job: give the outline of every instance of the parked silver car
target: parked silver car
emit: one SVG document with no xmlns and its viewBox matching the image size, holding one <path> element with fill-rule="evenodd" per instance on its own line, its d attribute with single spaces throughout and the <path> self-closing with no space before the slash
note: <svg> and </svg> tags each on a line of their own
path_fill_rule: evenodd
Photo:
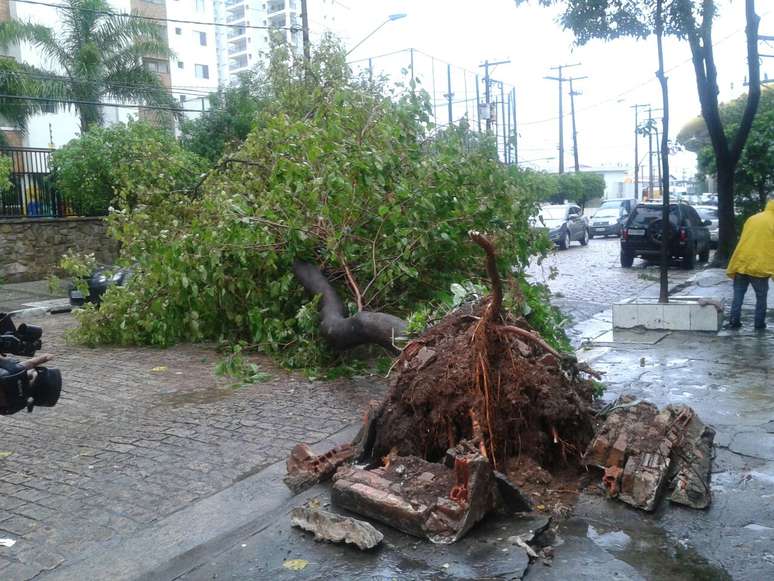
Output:
<svg viewBox="0 0 774 581">
<path fill-rule="evenodd" d="M 573 204 L 564 204 L 562 205 L 546 205 L 541 207 L 539 212 L 536 226 L 547 228 L 550 239 L 562 250 L 567 249 L 572 241 L 578 241 L 585 247 L 589 242 L 589 228 L 588 221 L 580 207 Z"/>
<path fill-rule="evenodd" d="M 708 227 L 710 232 L 710 244 L 712 248 L 717 248 L 718 240 L 718 231 L 719 227 L 718 208 L 714 206 L 698 205 L 694 207 L 697 211 L 702 219 L 712 222 Z"/>
</svg>

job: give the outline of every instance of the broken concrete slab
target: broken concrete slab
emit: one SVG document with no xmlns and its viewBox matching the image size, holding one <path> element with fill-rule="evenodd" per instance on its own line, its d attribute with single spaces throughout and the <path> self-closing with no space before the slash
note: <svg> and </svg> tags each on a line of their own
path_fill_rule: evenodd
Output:
<svg viewBox="0 0 774 581">
<path fill-rule="evenodd" d="M 454 469 L 450 470 L 442 464 L 431 463 L 416 457 L 392 457 L 387 466 L 371 470 L 343 467 L 337 471 L 331 493 L 334 504 L 356 513 L 377 520 L 414 536 L 427 538 L 436 544 L 454 543 L 496 506 L 498 498 L 492 469 L 488 461 L 478 452 L 457 455 L 454 460 Z"/>
<path fill-rule="evenodd" d="M 714 429 L 705 425 L 697 415 L 693 415 L 684 432 L 682 443 L 673 450 L 673 467 L 671 472 L 669 485 L 672 491 L 669 497 L 671 501 L 698 509 L 703 509 L 708 507 L 711 501 L 710 483 L 713 454 Z"/>
<path fill-rule="evenodd" d="M 610 496 L 647 511 L 655 510 L 665 489 L 670 488 L 670 500 L 696 508 L 706 508 L 711 500 L 709 482 L 711 467 L 714 430 L 704 425 L 689 406 L 668 406 L 660 411 L 653 404 L 628 398 L 623 398 L 609 410 L 606 420 L 590 444 L 584 457 L 584 464 L 596 466 L 604 470 L 603 482 Z"/>
<path fill-rule="evenodd" d="M 287 474 L 282 481 L 296 494 L 320 482 L 331 478 L 337 469 L 343 464 L 352 460 L 354 455 L 354 448 L 349 444 L 338 445 L 322 455 L 316 455 L 307 444 L 298 444 L 292 450 L 286 464 Z"/>
<path fill-rule="evenodd" d="M 295 507 L 291 513 L 292 525 L 313 533 L 317 541 L 327 541 L 335 543 L 343 542 L 356 545 L 360 550 L 368 550 L 378 545 L 384 538 L 383 534 L 369 523 L 348 517 L 343 516 L 327 511 L 305 507 Z"/>
<path fill-rule="evenodd" d="M 531 501 L 519 488 L 510 481 L 506 475 L 495 470 L 493 473 L 500 501 L 500 506 L 509 514 L 531 512 L 533 508 Z"/>
</svg>

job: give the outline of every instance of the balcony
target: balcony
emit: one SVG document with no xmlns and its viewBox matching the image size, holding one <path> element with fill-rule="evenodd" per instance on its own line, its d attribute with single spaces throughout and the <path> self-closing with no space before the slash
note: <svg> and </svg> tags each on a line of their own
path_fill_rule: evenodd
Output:
<svg viewBox="0 0 774 581">
<path fill-rule="evenodd" d="M 232 39 L 244 36 L 246 32 L 245 28 L 239 27 L 241 28 L 231 28 L 228 33 L 227 35 L 227 39 L 231 40 Z"/>
<path fill-rule="evenodd" d="M 269 27 L 284 28 L 286 25 L 286 15 L 283 13 L 274 16 L 269 19 Z"/>
<path fill-rule="evenodd" d="M 229 10 L 228 14 L 226 19 L 227 23 L 233 23 L 242 20 L 244 20 L 245 16 L 245 10 L 243 5 L 233 10 Z"/>
<path fill-rule="evenodd" d="M 248 58 L 246 54 L 236 57 L 230 59 L 229 64 L 229 70 L 234 71 L 242 69 L 248 67 Z"/>
<path fill-rule="evenodd" d="M 246 38 L 242 38 L 236 41 L 230 42 L 229 41 L 228 52 L 229 55 L 238 54 L 247 51 L 247 42 Z"/>
<path fill-rule="evenodd" d="M 267 3 L 267 12 L 270 14 L 283 11 L 286 9 L 286 2 L 283 0 L 273 0 Z"/>
</svg>

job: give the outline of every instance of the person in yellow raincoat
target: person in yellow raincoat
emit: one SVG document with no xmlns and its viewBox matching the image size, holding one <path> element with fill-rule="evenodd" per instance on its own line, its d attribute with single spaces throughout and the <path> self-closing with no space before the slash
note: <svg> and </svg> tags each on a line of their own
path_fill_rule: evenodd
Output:
<svg viewBox="0 0 774 581">
<path fill-rule="evenodd" d="M 769 278 L 774 277 L 774 197 L 770 197 L 765 210 L 752 216 L 745 222 L 739 242 L 728 265 L 726 274 L 734 279 L 733 287 L 734 293 L 728 328 L 741 328 L 741 309 L 744 297 L 749 286 L 752 286 L 756 296 L 756 302 L 754 323 L 755 329 L 766 329 L 766 315 Z"/>
</svg>

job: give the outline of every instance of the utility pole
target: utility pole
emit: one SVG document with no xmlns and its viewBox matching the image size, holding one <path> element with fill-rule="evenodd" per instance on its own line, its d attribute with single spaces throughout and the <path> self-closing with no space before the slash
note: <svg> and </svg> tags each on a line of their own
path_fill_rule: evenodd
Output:
<svg viewBox="0 0 774 581">
<path fill-rule="evenodd" d="M 574 167 L 575 173 L 579 173 L 579 158 L 575 111 L 574 102 L 574 96 L 579 95 L 583 93 L 574 91 L 573 86 L 573 80 L 581 80 L 589 77 L 585 76 L 582 77 L 570 77 L 568 80 L 570 85 L 571 109 L 573 139 L 574 161 Z"/>
<path fill-rule="evenodd" d="M 506 164 L 508 161 L 508 155 L 507 151 L 508 147 L 507 143 L 508 137 L 508 129 L 505 124 L 505 116 L 506 118 L 504 91 L 504 85 L 502 81 L 500 81 L 500 94 L 501 116 L 502 121 L 503 125 L 503 157 Z"/>
<path fill-rule="evenodd" d="M 451 64 L 447 64 L 447 91 L 446 98 L 447 96 L 448 114 L 448 122 L 450 126 L 453 125 L 453 98 L 451 76 Z"/>
<path fill-rule="evenodd" d="M 554 67 L 550 67 L 551 70 L 558 70 L 558 76 L 546 76 L 545 79 L 558 81 L 559 95 L 559 174 L 564 174 L 564 147 L 563 124 L 563 82 L 568 79 L 562 76 L 563 69 L 581 65 L 578 63 L 574 64 L 566 65 L 561 65 Z"/>
<path fill-rule="evenodd" d="M 513 161 L 514 165 L 518 165 L 518 133 L 516 115 L 516 90 L 515 87 L 512 91 L 513 126 L 513 144 L 514 148 Z"/>
<path fill-rule="evenodd" d="M 508 141 L 511 137 L 511 123 L 512 105 L 511 101 L 512 91 L 509 91 L 508 95 L 507 110 L 507 128 L 505 134 L 505 141 L 506 145 L 505 156 L 506 165 L 511 163 L 511 147 Z"/>
<path fill-rule="evenodd" d="M 634 183 L 634 199 L 639 201 L 639 155 L 638 151 L 639 133 L 639 127 L 638 112 L 640 108 L 650 107 L 648 104 L 636 104 L 631 106 L 635 111 L 635 129 L 634 133 L 635 139 L 635 148 Z"/>
<path fill-rule="evenodd" d="M 648 190 L 650 199 L 653 200 L 654 196 L 653 190 L 654 176 L 652 158 L 653 153 L 652 148 L 652 109 L 649 105 L 648 110 L 648 128 L 649 150 L 649 186 Z"/>
<path fill-rule="evenodd" d="M 491 132 L 491 122 L 492 116 L 490 82 L 491 84 L 490 75 L 490 68 L 502 64 L 508 64 L 512 61 L 509 60 L 490 62 L 487 59 L 484 64 L 478 66 L 484 68 L 485 76 L 484 74 L 485 94 L 485 103 L 487 107 L 486 129 L 487 133 Z"/>
<path fill-rule="evenodd" d="M 305 67 L 308 67 L 310 60 L 310 49 L 309 26 L 307 0 L 301 0 L 302 20 L 302 29 L 303 51 Z"/>
</svg>

